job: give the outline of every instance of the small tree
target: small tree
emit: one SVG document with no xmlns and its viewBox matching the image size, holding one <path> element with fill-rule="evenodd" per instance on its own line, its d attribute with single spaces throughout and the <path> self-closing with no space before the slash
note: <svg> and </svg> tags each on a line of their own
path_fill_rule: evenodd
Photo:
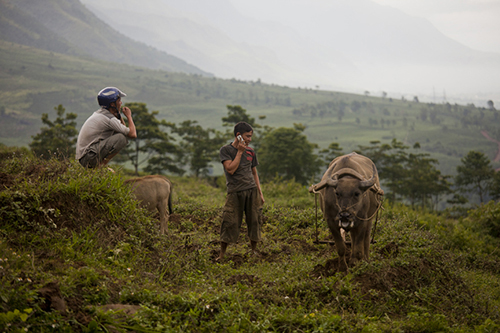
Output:
<svg viewBox="0 0 500 333">
<path fill-rule="evenodd" d="M 495 171 L 493 175 L 492 180 L 489 186 L 489 190 L 488 188 L 490 194 L 494 200 L 499 200 L 500 198 L 500 173 L 499 171 Z"/>
<path fill-rule="evenodd" d="M 222 118 L 223 124 L 223 126 L 233 126 L 239 122 L 243 121 L 249 124 L 253 127 L 255 128 L 257 126 L 255 122 L 255 118 L 251 117 L 246 113 L 246 109 L 245 109 L 238 105 L 227 105 L 228 112 L 228 116 Z"/>
<path fill-rule="evenodd" d="M 137 137 L 132 145 L 130 145 L 119 154 L 127 156 L 125 161 L 129 160 L 132 164 L 137 175 L 139 171 L 139 166 L 146 162 L 149 164 L 145 169 L 154 170 L 158 173 L 162 174 L 164 169 L 177 173 L 182 173 L 182 170 L 176 164 L 175 160 L 168 155 L 179 155 L 178 147 L 173 143 L 174 139 L 159 127 L 171 127 L 172 125 L 164 121 L 157 120 L 156 115 L 160 112 L 156 111 L 149 112 L 145 103 L 137 103 L 127 103 L 126 106 L 130 108 L 132 112 L 137 131 Z M 114 158 L 116 162 L 124 162 L 123 160 Z M 153 165 L 155 164 L 161 165 L 161 169 Z M 158 159 L 159 155 L 162 159 Z"/>
<path fill-rule="evenodd" d="M 163 140 L 164 141 L 159 140 L 154 142 L 149 145 L 150 153 L 151 153 L 146 167 L 145 166 L 143 170 L 151 174 L 166 174 L 167 171 L 171 173 L 176 174 L 182 175 L 186 172 L 182 167 L 182 162 L 183 153 L 178 146 L 171 141 Z"/>
<path fill-rule="evenodd" d="M 487 193 L 494 175 L 494 171 L 488 158 L 484 153 L 475 151 L 470 151 L 465 157 L 461 159 L 462 165 L 457 166 L 457 174 L 455 178 L 455 184 L 469 192 L 475 193 L 479 195 L 480 201 L 482 204 L 484 197 Z"/>
<path fill-rule="evenodd" d="M 334 142 L 332 142 L 327 148 L 319 151 L 319 155 L 321 158 L 324 166 L 328 167 L 331 161 L 337 157 L 344 155 L 342 149 L 338 143 Z"/>
<path fill-rule="evenodd" d="M 380 163 L 376 164 L 378 168 L 380 180 L 384 180 L 384 184 L 393 192 L 387 196 L 392 198 L 396 202 L 399 194 L 401 197 L 405 196 L 409 173 L 407 166 L 408 160 L 408 153 L 405 151 L 410 148 L 401 142 L 394 139 L 392 140 L 389 151 L 389 146 L 383 145 L 379 154 Z"/>
<path fill-rule="evenodd" d="M 209 171 L 210 163 L 218 158 L 218 152 L 225 140 L 224 136 L 220 132 L 213 129 L 205 129 L 198 124 L 197 121 L 188 120 L 181 123 L 180 126 L 173 127 L 173 132 L 179 135 L 183 140 L 180 145 L 181 150 L 184 151 L 185 163 L 188 164 L 191 170 L 196 177 L 203 175 L 208 175 Z"/>
<path fill-rule="evenodd" d="M 41 119 L 46 126 L 41 128 L 41 132 L 32 137 L 33 141 L 29 145 L 32 150 L 35 154 L 44 158 L 49 158 L 51 154 L 49 153 L 58 153 L 57 158 L 66 158 L 73 157 L 75 153 L 78 132 L 76 128 L 76 121 L 77 115 L 74 113 L 67 113 L 64 118 L 65 109 L 61 104 L 54 108 L 56 111 L 58 116 L 54 122 L 50 121 L 47 113 L 43 113 Z"/>
<path fill-rule="evenodd" d="M 232 130 L 234 126 L 239 122 L 243 121 L 251 125 L 254 130 L 254 133 L 252 139 L 252 146 L 258 149 L 260 146 L 261 141 L 264 136 L 274 128 L 267 125 L 263 126 L 255 122 L 255 118 L 249 116 L 247 113 L 246 109 L 245 109 L 238 105 L 227 105 L 228 112 L 226 117 L 222 117 L 223 127 L 232 127 L 225 132 L 225 138 L 231 141 L 234 137 Z M 265 114 L 258 117 L 260 120 L 264 120 L 266 118 Z"/>
<path fill-rule="evenodd" d="M 406 196 L 410 201 L 412 206 L 419 202 L 422 207 L 427 206 L 433 209 L 437 206 L 442 195 L 451 193 L 450 185 L 447 181 L 448 176 L 442 176 L 440 171 L 434 165 L 438 163 L 436 159 L 428 158 L 429 154 L 424 153 L 408 154 L 407 164 L 406 168 L 408 172 L 408 176 L 406 180 Z"/>
<path fill-rule="evenodd" d="M 282 127 L 273 130 L 264 137 L 258 154 L 259 162 L 259 172 L 264 180 L 269 180 L 276 176 L 280 176 L 286 180 L 294 179 L 298 182 L 305 185 L 315 176 L 317 175 L 321 168 L 321 164 L 318 157 L 314 152 L 318 145 L 309 142 L 304 134 L 296 128 L 286 128 Z"/>
</svg>

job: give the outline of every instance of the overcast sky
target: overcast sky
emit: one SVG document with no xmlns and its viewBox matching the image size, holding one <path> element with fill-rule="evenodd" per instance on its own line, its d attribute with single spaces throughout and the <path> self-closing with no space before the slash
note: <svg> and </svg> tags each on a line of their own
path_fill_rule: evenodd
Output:
<svg viewBox="0 0 500 333">
<path fill-rule="evenodd" d="M 427 19 L 444 34 L 466 45 L 478 50 L 485 51 L 491 51 L 500 53 L 500 0 L 371 0 L 382 5 L 387 5 L 401 10 L 409 14 L 422 17 Z"/>
<path fill-rule="evenodd" d="M 500 0 L 371 0 L 376 3 L 396 8 L 410 15 L 424 18 L 428 20 L 439 30 L 444 34 L 463 44 L 480 51 L 488 51 L 500 53 Z M 312 1 L 319 3 L 327 3 L 331 0 L 251 0 L 230 0 L 236 7 L 253 16 L 267 19 L 271 19 L 265 15 L 277 12 L 273 10 L 265 11 L 270 7 L 290 9 L 289 3 L 305 3 Z"/>
</svg>

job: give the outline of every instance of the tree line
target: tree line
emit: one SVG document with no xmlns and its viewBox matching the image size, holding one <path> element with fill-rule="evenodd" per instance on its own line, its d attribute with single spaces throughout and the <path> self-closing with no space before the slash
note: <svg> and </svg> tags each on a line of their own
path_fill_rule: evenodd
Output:
<svg viewBox="0 0 500 333">
<path fill-rule="evenodd" d="M 260 178 L 264 182 L 278 179 L 295 181 L 304 185 L 308 185 L 318 180 L 333 159 L 345 153 L 337 142 L 332 142 L 326 149 L 320 149 L 317 144 L 309 142 L 303 131 L 307 128 L 301 124 L 294 124 L 293 128 L 281 127 L 277 128 L 261 125 L 239 105 L 227 105 L 227 116 L 221 119 L 224 131 L 204 127 L 195 120 L 187 120 L 177 124 L 157 119 L 158 111 L 149 111 L 145 103 L 126 103 L 133 113 L 138 135 L 114 160 L 115 163 L 130 163 L 138 175 L 140 170 L 153 174 L 191 175 L 197 177 L 205 177 L 210 175 L 213 169 L 213 163 L 219 162 L 219 148 L 233 140 L 232 128 L 238 121 L 245 121 L 255 129 L 252 144 L 258 152 Z M 483 152 L 471 151 L 462 159 L 455 176 L 443 175 L 437 167 L 438 161 L 419 151 L 421 145 L 417 143 L 410 147 L 394 138 L 391 143 L 371 142 L 367 145 L 359 145 L 355 151 L 372 159 L 377 167 L 382 185 L 386 191 L 386 198 L 393 202 L 401 202 L 414 206 L 426 207 L 435 210 L 443 200 L 452 205 L 466 204 L 475 195 L 481 203 L 491 199 L 500 199 L 500 173 L 495 172 L 488 157 Z M 61 158 L 74 158 L 76 141 L 78 133 L 75 120 L 77 115 L 73 113 L 65 113 L 64 106 L 60 105 L 54 108 L 57 114 L 56 121 L 50 121 L 47 113 L 42 115 L 43 126 L 38 134 L 32 137 L 30 147 L 36 155 L 46 158 L 54 156 Z M 260 116 L 260 121 L 266 117 Z"/>
</svg>

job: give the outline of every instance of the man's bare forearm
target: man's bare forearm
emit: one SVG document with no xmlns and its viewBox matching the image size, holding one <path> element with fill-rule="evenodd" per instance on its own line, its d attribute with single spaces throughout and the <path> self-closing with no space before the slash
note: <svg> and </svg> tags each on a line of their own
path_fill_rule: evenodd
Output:
<svg viewBox="0 0 500 333">
<path fill-rule="evenodd" d="M 238 151 L 234 160 L 230 161 L 225 161 L 224 164 L 223 164 L 226 170 L 229 174 L 233 175 L 239 166 L 243 152 L 239 151 Z"/>
</svg>

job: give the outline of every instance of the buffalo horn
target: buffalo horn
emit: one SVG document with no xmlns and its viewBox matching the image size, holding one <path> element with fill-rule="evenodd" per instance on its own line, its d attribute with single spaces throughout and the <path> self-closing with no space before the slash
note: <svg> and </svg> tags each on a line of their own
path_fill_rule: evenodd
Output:
<svg viewBox="0 0 500 333">
<path fill-rule="evenodd" d="M 375 183 L 377 171 L 375 164 L 373 164 L 373 172 L 372 176 L 369 180 L 365 180 L 360 182 L 360 188 L 363 189 L 367 189 L 373 186 Z"/>
<path fill-rule="evenodd" d="M 308 190 L 311 193 L 315 192 L 313 191 L 318 191 L 322 189 L 327 186 L 336 187 L 337 185 L 337 181 L 330 178 L 326 178 L 328 179 L 323 180 L 319 183 L 315 185 L 310 186 Z"/>
</svg>

